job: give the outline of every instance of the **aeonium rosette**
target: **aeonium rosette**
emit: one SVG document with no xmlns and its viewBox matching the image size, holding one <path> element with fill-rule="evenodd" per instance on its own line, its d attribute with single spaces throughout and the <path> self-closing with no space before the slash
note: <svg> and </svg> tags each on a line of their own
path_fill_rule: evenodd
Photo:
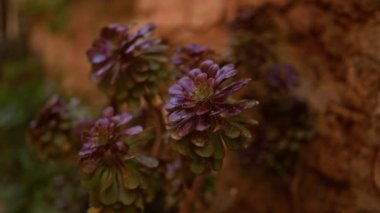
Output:
<svg viewBox="0 0 380 213">
<path fill-rule="evenodd" d="M 216 53 L 211 49 L 205 46 L 198 44 L 188 44 L 188 45 L 181 47 L 176 48 L 175 52 L 172 57 L 172 63 L 174 66 L 176 70 L 180 71 L 178 74 L 180 75 L 187 74 L 187 72 L 194 68 L 197 68 L 204 60 L 216 57 Z"/>
<path fill-rule="evenodd" d="M 63 159 L 70 160 L 71 153 L 76 152 L 80 149 L 80 135 L 92 122 L 84 118 L 84 116 L 80 110 L 75 110 L 78 106 L 78 102 L 75 98 L 69 100 L 61 96 L 56 95 L 51 97 L 40 111 L 38 115 L 31 123 L 28 133 L 28 140 L 42 158 L 49 159 Z"/>
<path fill-rule="evenodd" d="M 268 81 L 269 85 L 273 88 L 279 90 L 285 91 L 293 89 L 298 86 L 298 74 L 296 69 L 290 64 L 284 63 L 280 63 L 270 68 L 267 73 Z"/>
<path fill-rule="evenodd" d="M 192 162 L 191 168 L 195 173 L 200 173 L 210 164 L 214 170 L 220 170 L 224 154 L 224 145 L 231 149 L 236 149 L 242 147 L 247 146 L 251 140 L 251 134 L 244 124 L 256 122 L 250 119 L 244 119 L 237 116 L 245 110 L 251 108 L 257 104 L 257 101 L 243 100 L 236 101 L 230 97 L 249 83 L 251 79 L 244 79 L 228 83 L 231 78 L 237 74 L 235 67 L 231 63 L 222 67 L 210 60 L 206 60 L 197 68 L 190 70 L 187 75 L 178 80 L 179 81 L 168 90 L 171 98 L 164 108 L 169 112 L 167 119 L 169 128 L 172 132 L 172 137 L 175 141 L 174 143 L 180 153 L 191 158 Z"/>
<path fill-rule="evenodd" d="M 143 131 L 142 126 L 134 126 L 126 128 L 127 124 L 131 121 L 133 116 L 128 113 L 122 113 L 115 116 L 113 108 L 109 107 L 104 110 L 101 118 L 96 121 L 90 130 L 83 135 L 83 147 L 79 154 L 80 156 L 80 164 L 82 176 L 82 184 L 90 191 L 90 202 L 93 207 L 112 208 L 120 208 L 116 210 L 129 210 L 143 209 L 144 204 L 153 198 L 153 192 L 149 186 L 149 176 L 151 169 L 157 167 L 158 163 L 154 158 L 129 155 L 130 143 L 137 138 L 134 138 Z"/>
<path fill-rule="evenodd" d="M 87 52 L 88 59 L 92 65 L 92 72 L 91 76 L 93 81 L 114 101 L 126 101 L 131 105 L 135 105 L 139 100 L 142 95 L 154 95 L 157 90 L 157 83 L 165 74 L 165 64 L 168 60 L 166 56 L 167 46 L 163 43 L 161 39 L 152 37 L 152 33 L 155 29 L 155 25 L 151 24 L 147 24 L 136 31 L 132 31 L 133 25 L 115 24 L 108 25 L 101 30 L 100 37 L 94 42 L 92 47 Z"/>
</svg>

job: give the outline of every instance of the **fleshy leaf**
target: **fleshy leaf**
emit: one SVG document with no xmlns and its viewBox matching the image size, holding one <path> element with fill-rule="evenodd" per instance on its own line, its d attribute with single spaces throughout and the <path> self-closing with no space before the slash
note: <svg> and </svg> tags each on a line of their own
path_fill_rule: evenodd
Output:
<svg viewBox="0 0 380 213">
<path fill-rule="evenodd" d="M 144 202 L 141 196 L 139 196 L 136 201 L 135 203 L 136 207 L 142 210 L 144 209 Z"/>
<path fill-rule="evenodd" d="M 189 148 L 186 142 L 184 141 L 179 141 L 177 142 L 173 142 L 176 144 L 178 152 L 183 155 L 187 155 L 188 151 L 189 153 Z"/>
<path fill-rule="evenodd" d="M 191 141 L 195 146 L 200 147 L 204 147 L 205 145 L 208 141 L 206 137 L 202 136 L 196 136 L 192 137 Z"/>
<path fill-rule="evenodd" d="M 208 141 L 204 147 L 199 147 L 195 148 L 195 151 L 199 156 L 207 158 L 208 157 L 212 156 L 214 152 L 214 147 L 212 142 L 210 140 L 209 143 Z"/>
<path fill-rule="evenodd" d="M 201 162 L 192 162 L 190 166 L 191 171 L 196 174 L 201 174 L 205 169 L 205 165 Z"/>
<path fill-rule="evenodd" d="M 134 202 L 135 202 L 137 196 L 137 192 L 133 190 L 129 190 L 123 187 L 120 187 L 120 200 L 124 205 L 128 206 L 132 204 Z"/>
<path fill-rule="evenodd" d="M 190 121 L 187 122 L 178 128 L 177 133 L 178 131 L 178 136 L 181 137 L 183 137 L 189 134 L 193 128 L 193 123 Z"/>
<path fill-rule="evenodd" d="M 117 181 L 114 181 L 110 187 L 109 187 L 104 191 L 100 191 L 99 194 L 99 200 L 103 203 L 101 204 L 110 205 L 115 203 L 118 201 L 119 191 L 119 187 Z"/>
<path fill-rule="evenodd" d="M 225 155 L 225 152 L 223 144 L 221 140 L 222 139 L 216 138 L 211 142 L 213 142 L 215 151 L 214 152 L 214 158 L 217 159 L 223 159 Z"/>
<path fill-rule="evenodd" d="M 242 148 L 243 144 L 243 142 L 241 140 L 237 139 L 235 139 L 223 138 L 223 140 L 228 149 L 235 150 Z"/>
<path fill-rule="evenodd" d="M 130 136 L 136 135 L 140 134 L 143 130 L 144 129 L 140 126 L 134 126 L 130 128 L 125 131 L 125 135 Z"/>
<path fill-rule="evenodd" d="M 252 135 L 250 131 L 245 127 L 241 125 L 236 125 L 240 130 L 241 136 L 242 136 L 247 139 L 253 138 L 252 137 Z"/>
<path fill-rule="evenodd" d="M 137 156 L 136 159 L 138 162 L 145 166 L 149 168 L 154 168 L 158 167 L 159 163 L 159 161 L 154 158 L 146 156 Z"/>
<path fill-rule="evenodd" d="M 84 177 L 81 179 L 81 183 L 85 188 L 90 189 L 99 185 L 102 173 L 103 173 L 103 169 L 102 168 L 98 168 L 94 173 L 94 174 L 89 177 Z"/>
<path fill-rule="evenodd" d="M 122 175 L 124 186 L 125 188 L 129 189 L 133 189 L 137 188 L 140 184 L 139 178 L 134 170 L 134 169 L 129 166 L 129 167 L 123 170 Z"/>
<path fill-rule="evenodd" d="M 230 138 L 232 139 L 236 138 L 240 136 L 240 132 L 239 129 L 231 125 L 227 127 L 226 127 L 224 131 L 225 135 Z"/>
<path fill-rule="evenodd" d="M 103 191 L 107 190 L 112 184 L 114 180 L 114 174 L 115 176 L 113 169 L 109 168 L 106 168 L 101 175 L 99 184 L 100 186 L 100 190 Z"/>
</svg>

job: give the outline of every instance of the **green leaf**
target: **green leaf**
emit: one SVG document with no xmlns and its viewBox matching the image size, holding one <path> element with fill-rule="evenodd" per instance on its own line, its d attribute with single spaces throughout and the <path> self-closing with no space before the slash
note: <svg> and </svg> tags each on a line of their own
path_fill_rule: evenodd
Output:
<svg viewBox="0 0 380 213">
<path fill-rule="evenodd" d="M 137 156 L 136 159 L 139 163 L 149 168 L 154 168 L 158 167 L 159 164 L 158 160 L 157 160 L 154 158 L 146 156 Z"/>
<path fill-rule="evenodd" d="M 91 176 L 84 175 L 84 176 L 81 181 L 82 186 L 88 189 L 95 188 L 93 187 L 99 186 L 100 182 L 101 174 L 103 173 L 103 169 L 102 168 L 98 168 Z"/>
<path fill-rule="evenodd" d="M 224 130 L 225 135 L 230 138 L 232 139 L 237 138 L 240 136 L 240 132 L 239 129 L 231 125 L 231 126 L 226 127 Z"/>
<path fill-rule="evenodd" d="M 176 141 L 172 143 L 175 144 L 176 147 L 179 153 L 183 155 L 187 155 L 189 152 L 189 148 L 187 143 L 185 142 L 187 141 Z"/>
<path fill-rule="evenodd" d="M 50 131 L 48 131 L 42 135 L 40 139 L 42 142 L 48 143 L 52 140 L 53 136 L 53 133 Z"/>
<path fill-rule="evenodd" d="M 222 140 L 219 136 L 218 138 L 216 138 L 212 141 L 214 144 L 214 150 L 215 148 L 214 154 L 214 158 L 219 159 L 223 159 L 225 155 L 225 150 L 223 145 Z"/>
<path fill-rule="evenodd" d="M 135 206 L 138 208 L 142 210 L 144 209 L 144 203 L 143 199 L 141 195 L 139 195 L 136 201 Z"/>
<path fill-rule="evenodd" d="M 228 149 L 235 150 L 236 150 L 242 147 L 242 141 L 238 140 L 240 139 L 236 139 L 224 138 L 223 136 L 223 140 Z"/>
<path fill-rule="evenodd" d="M 133 92 L 132 96 L 136 98 L 137 98 L 141 97 L 144 93 L 144 87 L 140 85 L 141 86 L 137 86 L 133 88 Z"/>
<path fill-rule="evenodd" d="M 140 185 L 139 176 L 137 175 L 137 171 L 136 171 L 130 166 L 128 166 L 128 167 L 122 170 L 123 186 L 128 189 L 135 189 Z"/>
<path fill-rule="evenodd" d="M 158 70 L 160 67 L 161 66 L 160 63 L 155 62 L 153 61 L 149 61 L 149 68 L 152 70 Z"/>
<path fill-rule="evenodd" d="M 119 193 L 119 189 L 118 185 L 117 180 L 113 182 L 111 186 L 104 191 L 100 191 L 99 199 L 100 201 L 101 202 L 106 205 L 110 205 L 116 203 L 118 200 Z"/>
<path fill-rule="evenodd" d="M 190 166 L 191 171 L 196 174 L 201 174 L 205 169 L 205 165 L 201 162 L 192 162 Z"/>
<path fill-rule="evenodd" d="M 135 84 L 135 82 L 131 79 L 127 79 L 125 84 L 126 88 L 132 88 Z"/>
<path fill-rule="evenodd" d="M 147 84 L 150 88 L 154 87 L 155 83 L 157 79 L 157 76 L 155 75 L 151 75 L 147 80 Z M 149 81 L 149 85 L 148 83 Z"/>
<path fill-rule="evenodd" d="M 259 122 L 257 120 L 253 119 L 244 119 L 244 122 L 251 125 L 258 125 Z"/>
<path fill-rule="evenodd" d="M 188 156 L 193 160 L 198 161 L 203 159 L 203 157 L 201 157 L 197 152 L 196 154 L 196 150 L 194 148 L 190 148 L 190 146 L 187 154 L 187 156 Z M 190 143 L 189 145 L 191 145 Z"/>
<path fill-rule="evenodd" d="M 214 152 L 214 147 L 212 142 L 210 140 L 209 143 L 208 141 L 204 147 L 199 147 L 195 148 L 195 151 L 199 156 L 207 158 L 208 157 L 212 156 Z"/>
<path fill-rule="evenodd" d="M 149 189 L 150 185 L 149 184 L 149 178 L 143 175 L 140 175 L 140 187 L 144 190 L 145 190 Z"/>
<path fill-rule="evenodd" d="M 103 191 L 104 191 L 109 188 L 112 184 L 114 180 L 115 171 L 114 170 L 110 168 L 107 168 L 101 173 L 100 178 L 100 190 Z"/>
<path fill-rule="evenodd" d="M 167 57 L 163 55 L 148 55 L 144 57 L 148 60 L 154 60 L 160 62 L 160 63 L 164 63 L 168 61 L 168 57 Z"/>
<path fill-rule="evenodd" d="M 252 134 L 251 134 L 250 130 L 245 127 L 241 125 L 236 125 L 240 130 L 241 135 L 244 137 L 248 139 L 252 138 Z"/>
<path fill-rule="evenodd" d="M 134 99 L 129 99 L 128 102 L 128 107 L 131 109 L 137 109 L 139 106 L 139 101 L 138 101 Z"/>
<path fill-rule="evenodd" d="M 119 194 L 120 200 L 123 204 L 127 206 L 130 205 L 136 200 L 137 196 L 137 192 L 134 190 L 128 190 L 123 187 L 121 187 L 120 190 L 120 196 Z"/>
<path fill-rule="evenodd" d="M 200 147 L 204 147 L 205 145 L 208 141 L 206 137 L 199 136 L 196 136 L 192 137 L 191 141 L 195 146 Z"/>
<path fill-rule="evenodd" d="M 166 51 L 167 49 L 168 51 L 168 46 L 164 45 L 157 45 L 153 46 L 145 50 L 144 53 L 161 53 Z"/>
<path fill-rule="evenodd" d="M 136 81 L 138 82 L 142 82 L 146 81 L 149 77 L 149 73 L 144 73 L 141 72 L 137 73 L 133 76 Z"/>
</svg>

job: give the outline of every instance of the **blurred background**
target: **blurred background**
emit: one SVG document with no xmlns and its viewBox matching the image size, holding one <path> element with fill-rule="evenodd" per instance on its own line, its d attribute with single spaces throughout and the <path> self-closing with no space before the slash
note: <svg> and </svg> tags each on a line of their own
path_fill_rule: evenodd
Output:
<svg viewBox="0 0 380 213">
<path fill-rule="evenodd" d="M 158 27 L 158 34 L 174 45 L 197 43 L 213 48 L 220 55 L 237 64 L 242 76 L 254 78 L 248 93 L 261 103 L 255 112 L 260 124 L 254 131 L 256 136 L 254 145 L 247 150 L 229 154 L 215 184 L 215 188 L 199 204 L 199 212 L 380 212 L 380 0 L 370 0 L 153 0 L 0 0 L 0 212 L 84 212 L 86 208 L 81 201 L 86 200 L 86 192 L 79 188 L 78 173 L 76 169 L 42 159 L 27 142 L 25 133 L 30 123 L 43 103 L 49 96 L 58 92 L 78 96 L 87 104 L 96 108 L 104 104 L 104 97 L 89 80 L 90 67 L 85 54 L 101 27 L 111 22 L 128 23 L 140 23 L 155 22 Z"/>
</svg>

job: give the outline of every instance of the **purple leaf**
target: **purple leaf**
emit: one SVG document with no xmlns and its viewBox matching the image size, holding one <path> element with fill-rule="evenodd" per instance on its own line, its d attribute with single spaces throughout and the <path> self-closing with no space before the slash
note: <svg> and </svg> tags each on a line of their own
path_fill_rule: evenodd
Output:
<svg viewBox="0 0 380 213">
<path fill-rule="evenodd" d="M 186 122 L 177 129 L 177 132 L 178 136 L 182 138 L 186 136 L 192 131 L 194 127 L 193 126 L 193 121 L 188 121 Z"/>
<path fill-rule="evenodd" d="M 253 107 L 257 105 L 259 103 L 256 101 L 250 101 L 244 100 L 242 101 L 238 102 L 240 103 L 229 104 L 225 106 L 227 108 L 227 112 L 231 115 L 237 115 L 241 113 L 241 112 L 245 110 Z"/>
<path fill-rule="evenodd" d="M 175 105 L 169 102 L 165 104 L 164 109 L 168 110 L 172 110 L 176 108 L 178 105 Z"/>
<path fill-rule="evenodd" d="M 125 131 L 125 135 L 130 136 L 132 136 L 140 134 L 143 130 L 144 129 L 140 126 L 134 126 L 130 128 Z"/>
<path fill-rule="evenodd" d="M 202 45 L 196 44 L 188 44 L 186 47 L 186 49 L 189 53 L 191 55 L 196 55 L 206 51 L 208 49 Z"/>
<path fill-rule="evenodd" d="M 185 110 L 180 110 L 182 111 L 175 111 L 170 114 L 168 118 L 169 121 L 172 122 L 177 122 L 185 118 L 188 114 Z"/>
<path fill-rule="evenodd" d="M 169 88 L 169 94 L 174 95 L 182 95 L 183 93 L 183 89 L 180 85 L 176 84 L 174 85 L 173 86 Z"/>
<path fill-rule="evenodd" d="M 210 66 L 211 66 L 215 63 L 211 60 L 205 60 L 205 62 L 204 60 L 200 66 L 201 70 L 206 70 L 210 68 Z"/>
<path fill-rule="evenodd" d="M 117 115 L 113 117 L 112 118 L 112 122 L 113 120 L 116 124 L 117 123 L 118 126 L 123 125 L 129 122 L 133 117 L 131 114 L 127 113 L 124 113 Z"/>
<path fill-rule="evenodd" d="M 193 80 L 188 77 L 184 77 L 182 78 L 178 81 L 178 84 L 183 87 L 186 92 L 193 92 L 196 88 L 196 87 Z"/>
<path fill-rule="evenodd" d="M 218 85 L 224 81 L 225 80 L 232 77 L 237 73 L 235 68 L 233 64 L 229 64 L 224 66 L 217 72 L 216 77 L 216 84 L 218 84 Z"/>
<path fill-rule="evenodd" d="M 206 103 L 202 103 L 198 108 L 196 112 L 197 115 L 202 115 L 206 113 L 207 113 L 212 109 L 210 104 Z"/>
<path fill-rule="evenodd" d="M 175 65 L 180 65 L 184 63 L 185 61 L 185 59 L 181 56 L 176 55 L 172 57 L 172 63 Z"/>
<path fill-rule="evenodd" d="M 107 107 L 103 110 L 102 115 L 105 117 L 112 117 L 114 115 L 114 111 L 113 107 L 109 106 Z"/>
<path fill-rule="evenodd" d="M 245 86 L 252 80 L 250 79 L 242 79 L 244 80 L 237 81 L 230 84 L 221 89 L 218 93 L 217 96 L 220 95 L 229 95 L 233 93 L 238 91 Z"/>
<path fill-rule="evenodd" d="M 198 117 L 198 119 L 196 123 L 196 130 L 199 131 L 203 131 L 209 129 L 211 125 L 204 117 Z"/>
<path fill-rule="evenodd" d="M 189 71 L 189 76 L 190 76 L 194 79 L 196 79 L 197 76 L 203 72 L 199 69 L 197 68 L 193 69 Z"/>
<path fill-rule="evenodd" d="M 154 29 L 155 31 L 156 26 L 154 25 L 156 24 L 151 23 L 147 24 L 142 27 L 138 30 L 137 34 L 141 36 L 148 36 Z"/>
</svg>

